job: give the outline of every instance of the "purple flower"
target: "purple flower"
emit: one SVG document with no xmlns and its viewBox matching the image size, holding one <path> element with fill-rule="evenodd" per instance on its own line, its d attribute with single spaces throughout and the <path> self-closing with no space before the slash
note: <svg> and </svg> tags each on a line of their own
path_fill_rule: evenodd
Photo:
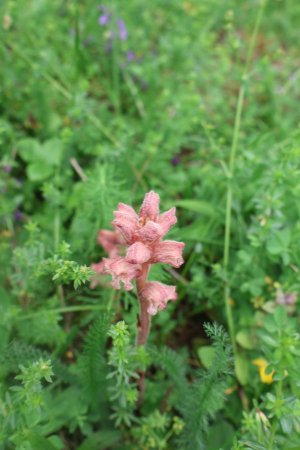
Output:
<svg viewBox="0 0 300 450">
<path fill-rule="evenodd" d="M 118 19 L 117 22 L 117 24 L 119 32 L 119 39 L 123 41 L 127 39 L 128 33 L 127 35 L 127 30 L 124 21 L 122 19 Z"/>
<path fill-rule="evenodd" d="M 135 58 L 135 53 L 133 51 L 129 50 L 126 55 L 128 61 L 133 61 Z"/>
<path fill-rule="evenodd" d="M 296 303 L 297 299 L 297 293 L 289 292 L 284 293 L 281 289 L 277 289 L 276 294 L 276 303 L 282 305 L 293 305 Z"/>
<path fill-rule="evenodd" d="M 11 165 L 8 164 L 4 166 L 4 170 L 6 173 L 10 173 L 12 169 Z"/>
<path fill-rule="evenodd" d="M 176 166 L 180 164 L 180 156 L 178 155 L 176 155 L 172 158 L 171 163 L 172 165 L 176 167 Z"/>
<path fill-rule="evenodd" d="M 98 21 L 99 25 L 104 26 L 108 24 L 110 20 L 111 14 L 103 13 L 105 14 L 100 15 Z"/>
<path fill-rule="evenodd" d="M 16 222 L 22 221 L 21 220 L 23 216 L 22 212 L 18 209 L 16 209 L 14 213 L 14 218 Z"/>
</svg>

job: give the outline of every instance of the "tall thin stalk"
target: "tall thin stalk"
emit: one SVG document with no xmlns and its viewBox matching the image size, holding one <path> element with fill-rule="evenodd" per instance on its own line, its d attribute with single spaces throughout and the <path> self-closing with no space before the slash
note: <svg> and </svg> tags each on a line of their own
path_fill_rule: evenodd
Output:
<svg viewBox="0 0 300 450">
<path fill-rule="evenodd" d="M 248 49 L 245 67 L 243 73 L 238 95 L 233 134 L 232 142 L 229 159 L 227 191 L 226 200 L 225 226 L 223 263 L 226 276 L 224 288 L 224 296 L 226 317 L 234 354 L 236 355 L 237 349 L 235 338 L 234 323 L 231 305 L 230 302 L 230 284 L 228 278 L 228 269 L 230 258 L 230 236 L 231 228 L 232 210 L 233 188 L 232 184 L 234 177 L 235 162 L 237 149 L 240 135 L 241 121 L 242 112 L 244 103 L 244 99 L 246 87 L 246 82 L 249 75 L 249 67 L 252 59 L 254 47 L 258 31 L 262 18 L 266 0 L 261 0 L 257 15 L 255 24 Z"/>
<path fill-rule="evenodd" d="M 147 302 L 143 299 L 141 294 L 147 280 L 148 275 L 150 267 L 147 263 L 142 266 L 142 272 L 140 276 L 136 281 L 137 289 L 137 294 L 140 306 L 140 313 L 138 319 L 136 343 L 137 346 L 146 345 L 149 336 L 151 324 L 151 317 L 147 310 L 148 306 Z M 139 371 L 139 375 L 138 384 L 139 392 L 138 405 L 140 406 L 143 402 L 145 387 L 145 371 Z"/>
</svg>

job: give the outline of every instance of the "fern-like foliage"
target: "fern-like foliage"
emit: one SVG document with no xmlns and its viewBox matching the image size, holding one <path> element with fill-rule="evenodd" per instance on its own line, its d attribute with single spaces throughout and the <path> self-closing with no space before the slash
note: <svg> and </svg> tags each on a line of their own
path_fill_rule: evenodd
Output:
<svg viewBox="0 0 300 450">
<path fill-rule="evenodd" d="M 109 315 L 104 314 L 92 324 L 85 338 L 83 350 L 79 363 L 79 367 L 80 381 L 83 387 L 85 394 L 85 399 L 90 405 L 93 411 L 99 412 L 107 416 L 107 383 L 106 379 L 107 375 L 107 367 L 105 359 L 105 349 L 110 320 Z"/>
<path fill-rule="evenodd" d="M 8 344 L 3 350 L 2 354 L 0 356 L 0 364 L 3 368 L 4 364 L 6 373 L 18 373 L 20 365 L 24 366 L 29 365 L 36 361 L 40 359 L 49 359 L 51 354 L 46 351 L 42 350 L 35 346 L 26 343 L 26 342 L 15 339 Z"/>
<path fill-rule="evenodd" d="M 74 196 L 75 208 L 75 214 L 71 228 L 71 235 L 72 247 L 76 251 L 80 252 L 81 257 L 91 253 L 95 247 L 97 233 L 99 229 L 107 227 L 111 220 L 111 215 L 114 208 L 120 200 L 120 186 L 116 181 L 114 173 L 111 169 L 105 166 L 97 166 L 89 175 L 87 182 L 78 185 Z"/>
<path fill-rule="evenodd" d="M 178 448 L 188 450 L 203 450 L 206 448 L 205 443 L 206 434 L 208 429 L 209 422 L 222 407 L 224 402 L 225 379 L 231 372 L 231 348 L 228 341 L 228 337 L 221 326 L 214 324 L 206 324 L 205 327 L 206 334 L 213 340 L 214 354 L 213 361 L 209 369 L 200 371 L 195 381 L 190 385 L 186 394 L 178 404 L 178 408 L 182 414 L 185 425 L 178 441 Z"/>
<path fill-rule="evenodd" d="M 151 358 L 155 365 L 159 366 L 165 371 L 173 385 L 174 385 L 176 397 L 181 398 L 187 395 L 188 386 L 187 384 L 186 373 L 187 365 L 185 360 L 182 355 L 167 347 L 159 348 L 153 346 L 149 350 Z"/>
</svg>

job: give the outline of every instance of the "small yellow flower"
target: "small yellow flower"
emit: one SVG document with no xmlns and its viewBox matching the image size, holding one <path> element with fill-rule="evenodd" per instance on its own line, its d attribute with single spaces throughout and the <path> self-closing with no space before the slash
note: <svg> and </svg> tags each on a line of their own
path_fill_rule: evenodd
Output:
<svg viewBox="0 0 300 450">
<path fill-rule="evenodd" d="M 258 216 L 258 220 L 261 226 L 264 227 L 267 223 L 268 222 L 266 217 L 262 216 Z"/>
<path fill-rule="evenodd" d="M 252 361 L 252 363 L 258 367 L 261 380 L 263 383 L 270 384 L 273 382 L 273 377 L 274 371 L 273 371 L 269 374 L 266 373 L 266 369 L 268 366 L 268 365 L 267 361 L 262 358 L 258 358 Z"/>
<path fill-rule="evenodd" d="M 0 232 L 0 238 L 8 238 L 12 236 L 12 232 L 9 230 L 4 230 Z"/>
<path fill-rule="evenodd" d="M 265 298 L 260 296 L 256 296 L 258 297 L 253 298 L 251 301 L 254 306 L 254 308 L 258 309 L 262 307 L 263 306 L 265 302 Z"/>
<path fill-rule="evenodd" d="M 273 284 L 273 281 L 271 277 L 269 276 L 265 276 L 264 280 L 266 284 L 271 285 Z"/>
<path fill-rule="evenodd" d="M 2 22 L 4 30 L 9 30 L 11 27 L 12 23 L 12 19 L 10 15 L 6 14 L 3 17 Z"/>
</svg>

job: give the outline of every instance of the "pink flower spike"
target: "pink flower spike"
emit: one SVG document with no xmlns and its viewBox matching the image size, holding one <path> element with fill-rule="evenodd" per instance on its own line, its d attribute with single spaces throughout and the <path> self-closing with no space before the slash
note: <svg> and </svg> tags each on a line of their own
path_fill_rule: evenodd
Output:
<svg viewBox="0 0 300 450">
<path fill-rule="evenodd" d="M 155 221 L 156 221 L 157 217 L 159 213 L 159 206 L 160 198 L 158 194 L 153 191 L 151 191 L 145 195 L 139 214 L 139 218 L 147 220 L 148 219 Z"/>
<path fill-rule="evenodd" d="M 133 264 L 129 263 L 124 257 L 118 257 L 112 258 L 104 259 L 104 273 L 112 275 L 112 286 L 116 289 L 121 289 L 121 281 L 124 285 L 124 289 L 129 290 L 133 289 L 133 284 L 132 286 L 131 280 L 136 278 L 140 275 L 141 271 L 140 266 Z"/>
<path fill-rule="evenodd" d="M 151 242 L 155 241 L 164 235 L 162 227 L 158 224 L 152 221 L 148 221 L 145 226 L 139 229 L 137 233 L 139 237 L 142 241 Z"/>
<path fill-rule="evenodd" d="M 169 300 L 177 300 L 176 286 L 169 286 L 159 282 L 146 282 L 144 288 L 141 293 L 143 301 L 147 300 L 148 304 L 147 312 L 151 315 L 155 315 L 159 311 L 165 309 L 166 305 Z"/>
<path fill-rule="evenodd" d="M 174 207 L 160 215 L 159 216 L 157 222 L 162 228 L 164 233 L 163 234 L 163 235 L 167 234 L 170 229 L 175 225 L 177 221 L 176 214 L 176 208 Z"/>
<path fill-rule="evenodd" d="M 180 267 L 184 262 L 182 256 L 182 252 L 185 246 L 185 244 L 181 242 L 167 240 L 158 243 L 155 247 L 153 255 L 151 261 L 155 263 L 162 263 L 169 264 L 176 268 Z"/>
<path fill-rule="evenodd" d="M 117 245 L 121 243 L 118 235 L 116 232 L 107 230 L 100 230 L 98 234 L 97 239 L 99 243 L 109 255 L 110 256 L 115 256 L 119 253 L 119 249 Z"/>
<path fill-rule="evenodd" d="M 150 250 L 147 246 L 140 242 L 137 242 L 128 247 L 126 255 L 126 260 L 131 263 L 138 264 L 142 264 L 146 262 L 150 259 L 151 255 L 151 251 Z"/>
</svg>

